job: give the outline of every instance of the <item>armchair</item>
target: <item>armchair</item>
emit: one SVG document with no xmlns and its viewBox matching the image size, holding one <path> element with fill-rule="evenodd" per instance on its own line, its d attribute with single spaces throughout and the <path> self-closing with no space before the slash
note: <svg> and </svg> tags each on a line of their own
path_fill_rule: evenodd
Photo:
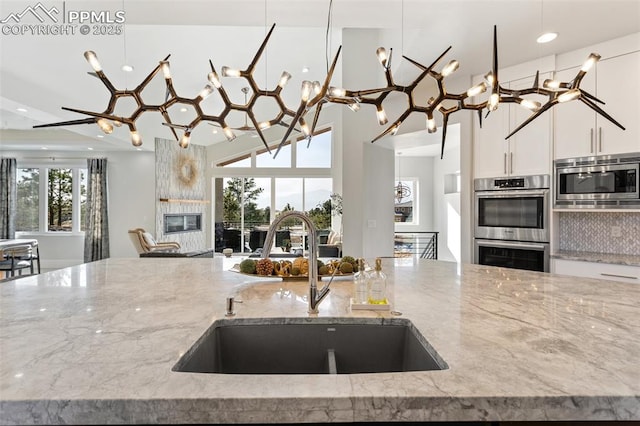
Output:
<svg viewBox="0 0 640 426">
<path fill-rule="evenodd" d="M 131 240 L 139 255 L 140 254 L 154 252 L 174 252 L 179 250 L 181 246 L 178 242 L 157 242 L 152 235 L 141 228 L 137 228 L 128 231 Z"/>
<path fill-rule="evenodd" d="M 342 243 L 340 235 L 336 231 L 331 231 L 327 237 L 326 244 L 318 244 L 318 257 L 335 257 L 337 258 L 342 257 Z"/>
</svg>

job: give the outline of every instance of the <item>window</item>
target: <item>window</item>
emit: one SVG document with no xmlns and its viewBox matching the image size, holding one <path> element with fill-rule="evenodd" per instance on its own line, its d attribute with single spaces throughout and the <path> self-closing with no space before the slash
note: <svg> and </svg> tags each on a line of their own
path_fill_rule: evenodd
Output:
<svg viewBox="0 0 640 426">
<path fill-rule="evenodd" d="M 417 211 L 418 201 L 418 179 L 404 178 L 398 182 L 394 189 L 394 193 L 397 193 L 397 187 L 399 184 L 408 189 L 407 194 L 401 200 L 395 199 L 395 222 L 397 222 L 409 225 L 418 225 L 418 219 Z"/>
<path fill-rule="evenodd" d="M 262 150 L 256 153 L 256 167 L 291 168 L 291 145 L 287 144 L 282 147 L 276 158 L 272 158 L 277 149 L 277 144 L 275 147 L 271 147 L 271 153 L 265 150 Z"/>
<path fill-rule="evenodd" d="M 73 193 L 72 189 L 73 179 L 73 174 L 71 169 L 48 169 L 47 190 L 47 231 L 64 231 L 68 232 L 72 231 L 72 199 Z"/>
<path fill-rule="evenodd" d="M 296 165 L 300 168 L 331 168 L 331 131 L 327 131 L 322 133 L 315 135 L 310 142 L 305 139 L 298 141 L 296 152 Z"/>
<path fill-rule="evenodd" d="M 272 218 L 282 211 L 295 210 L 307 212 L 318 229 L 331 229 L 331 202 L 330 198 L 333 182 L 332 178 L 275 178 L 234 177 L 232 178 L 222 178 L 222 196 L 215 199 L 223 204 L 221 221 L 216 219 L 220 223 L 222 236 L 220 243 L 230 248 L 233 244 L 234 251 L 251 251 L 252 230 L 268 228 Z M 282 226 L 288 227 L 291 234 L 291 243 L 296 247 L 301 247 L 304 241 L 304 226 L 296 219 L 283 221 Z M 231 242 L 232 232 L 235 236 Z"/>
<path fill-rule="evenodd" d="M 39 169 L 34 168 L 17 169 L 17 206 L 16 229 L 19 231 L 29 231 L 34 232 L 39 230 L 39 182 L 40 178 Z"/>
<path fill-rule="evenodd" d="M 50 168 L 44 167 L 26 167 L 17 169 L 18 214 L 16 228 L 17 232 L 78 232 L 84 229 L 84 213 L 86 206 L 86 169 L 75 167 Z"/>
<path fill-rule="evenodd" d="M 332 220 L 330 195 L 333 191 L 333 172 L 331 168 L 332 144 L 331 128 L 317 131 L 307 148 L 307 139 L 299 139 L 285 142 L 277 157 L 272 158 L 280 142 L 273 142 L 270 155 L 264 147 L 256 147 L 251 151 L 217 163 L 214 172 L 215 203 L 214 210 L 215 232 L 215 246 L 217 251 L 227 248 L 233 248 L 234 252 L 252 251 L 259 247 L 269 224 L 281 211 L 294 210 L 307 212 L 318 229 L 330 229 Z M 305 247 L 304 227 L 298 219 L 285 220 L 281 225 L 289 232 L 289 243 L 294 247 Z"/>
<path fill-rule="evenodd" d="M 323 168 L 330 169 L 332 162 L 332 135 L 331 128 L 326 128 L 316 132 L 310 142 L 303 138 L 298 138 L 292 145 L 291 141 L 286 141 L 282 146 L 276 158 L 272 158 L 281 142 L 270 145 L 271 154 L 264 147 L 258 148 L 249 153 L 246 153 L 216 164 L 216 167 L 235 168 L 252 168 L 252 157 L 255 157 L 255 167 L 260 168 Z"/>
</svg>

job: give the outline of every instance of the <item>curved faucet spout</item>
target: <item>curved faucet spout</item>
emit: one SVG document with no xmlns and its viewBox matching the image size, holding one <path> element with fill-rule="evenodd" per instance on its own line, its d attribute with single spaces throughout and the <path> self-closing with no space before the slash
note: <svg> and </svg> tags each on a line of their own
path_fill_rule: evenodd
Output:
<svg viewBox="0 0 640 426">
<path fill-rule="evenodd" d="M 317 232 L 315 226 L 307 214 L 299 211 L 288 211 L 280 214 L 273 222 L 270 226 L 263 245 L 262 258 L 267 258 L 272 248 L 278 226 L 282 222 L 286 219 L 294 217 L 299 219 L 306 224 L 308 229 L 309 263 L 309 313 L 318 313 L 318 304 L 322 301 L 329 291 L 330 282 L 324 286 L 321 290 L 318 290 L 317 243 Z"/>
</svg>

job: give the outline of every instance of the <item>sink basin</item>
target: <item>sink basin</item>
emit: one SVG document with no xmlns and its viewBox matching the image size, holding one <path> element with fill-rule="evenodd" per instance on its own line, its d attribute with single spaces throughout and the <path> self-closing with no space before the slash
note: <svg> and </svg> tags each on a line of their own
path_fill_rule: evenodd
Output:
<svg viewBox="0 0 640 426">
<path fill-rule="evenodd" d="M 348 374 L 437 370 L 448 369 L 447 365 L 408 319 L 354 318 L 319 318 L 315 319 L 301 318 L 277 318 L 268 320 L 256 319 L 217 320 L 179 360 L 172 370 L 182 372 L 237 374 Z"/>
</svg>

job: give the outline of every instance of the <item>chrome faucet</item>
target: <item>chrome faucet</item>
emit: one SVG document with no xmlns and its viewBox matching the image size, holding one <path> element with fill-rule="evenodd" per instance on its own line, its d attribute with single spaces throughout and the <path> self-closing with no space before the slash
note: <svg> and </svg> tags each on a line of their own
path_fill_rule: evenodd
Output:
<svg viewBox="0 0 640 426">
<path fill-rule="evenodd" d="M 294 217 L 298 218 L 304 222 L 308 228 L 309 252 L 309 269 L 308 273 L 309 279 L 309 307 L 308 312 L 314 314 L 318 314 L 318 306 L 329 291 L 330 282 L 324 286 L 321 290 L 318 290 L 317 243 L 317 232 L 315 226 L 307 214 L 299 211 L 287 211 L 281 213 L 273 222 L 270 226 L 263 245 L 262 258 L 267 258 L 272 248 L 277 228 L 280 223 L 288 218 Z"/>
</svg>

